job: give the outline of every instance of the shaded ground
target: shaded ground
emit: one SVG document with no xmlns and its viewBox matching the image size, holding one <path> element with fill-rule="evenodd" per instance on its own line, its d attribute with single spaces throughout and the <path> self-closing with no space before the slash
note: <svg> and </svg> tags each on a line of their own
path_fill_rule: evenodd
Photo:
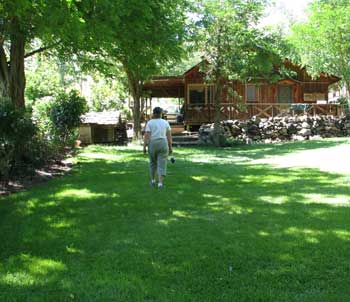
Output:
<svg viewBox="0 0 350 302">
<path fill-rule="evenodd" d="M 54 178 L 54 177 L 58 177 L 67 174 L 72 169 L 72 163 L 69 158 L 68 160 L 62 160 L 58 161 L 40 169 L 35 170 L 30 173 L 32 175 L 19 176 L 16 178 L 5 182 L 7 183 L 0 182 L 0 197 L 4 196 L 24 190 L 29 188 L 35 185 L 48 181 Z"/>
<path fill-rule="evenodd" d="M 177 163 L 170 166 L 166 189 L 160 192 L 147 185 L 147 160 L 139 150 L 122 148 L 92 146 L 84 150 L 72 174 L 35 187 L 28 191 L 0 199 L 0 301 L 243 301 L 318 301 L 348 301 L 350 296 L 348 285 L 350 274 L 350 199 L 349 174 L 322 171 L 318 168 L 283 167 L 263 161 L 290 156 L 296 152 L 306 152 L 311 159 L 326 150 L 338 158 L 348 156 L 338 151 L 350 150 L 350 140 L 341 139 L 278 145 L 265 145 L 231 148 L 218 151 L 213 148 L 176 149 Z"/>
</svg>

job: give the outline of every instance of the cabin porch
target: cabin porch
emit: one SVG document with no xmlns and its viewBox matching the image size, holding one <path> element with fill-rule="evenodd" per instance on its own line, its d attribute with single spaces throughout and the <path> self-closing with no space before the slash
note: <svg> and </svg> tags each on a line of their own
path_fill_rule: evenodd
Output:
<svg viewBox="0 0 350 302">
<path fill-rule="evenodd" d="M 267 118 L 279 116 L 284 116 L 288 115 L 292 116 L 296 115 L 305 114 L 314 116 L 317 115 L 331 115 L 338 116 L 342 114 L 342 107 L 338 104 L 328 104 L 306 103 L 244 103 L 240 104 L 224 103 L 221 106 L 221 119 L 224 120 L 240 119 L 238 120 L 248 119 L 254 116 L 257 116 L 261 118 Z M 189 126 L 200 125 L 204 123 L 210 123 L 214 121 L 215 107 L 211 104 L 206 104 L 199 106 L 198 105 L 184 104 L 184 120 L 185 126 Z"/>
</svg>

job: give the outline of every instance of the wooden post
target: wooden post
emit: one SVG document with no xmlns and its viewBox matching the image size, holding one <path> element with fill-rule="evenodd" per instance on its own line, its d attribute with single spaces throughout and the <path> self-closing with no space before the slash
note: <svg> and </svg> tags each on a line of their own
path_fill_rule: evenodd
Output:
<svg viewBox="0 0 350 302">
<path fill-rule="evenodd" d="M 146 119 L 148 122 L 149 117 L 148 112 L 148 97 L 146 97 L 145 100 L 145 111 Z"/>
<path fill-rule="evenodd" d="M 152 95 L 150 98 L 150 119 L 152 116 Z"/>
</svg>

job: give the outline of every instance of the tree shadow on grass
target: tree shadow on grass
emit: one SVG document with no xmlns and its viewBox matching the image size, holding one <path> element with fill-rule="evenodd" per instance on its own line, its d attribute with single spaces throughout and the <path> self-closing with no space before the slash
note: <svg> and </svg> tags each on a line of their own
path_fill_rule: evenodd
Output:
<svg viewBox="0 0 350 302">
<path fill-rule="evenodd" d="M 343 175 L 321 172 L 314 169 L 278 169 L 265 165 L 240 165 L 217 162 L 201 163 L 181 161 L 169 168 L 169 176 L 166 189 L 160 192 L 147 185 L 147 164 L 144 157 L 121 150 L 128 160 L 82 158 L 73 174 L 0 201 L 0 231 L 2 244 L 0 250 L 0 297 L 5 301 L 64 301 L 321 301 L 340 300 L 349 294 L 347 283 L 350 274 L 349 251 L 350 230 L 349 185 Z"/>
</svg>

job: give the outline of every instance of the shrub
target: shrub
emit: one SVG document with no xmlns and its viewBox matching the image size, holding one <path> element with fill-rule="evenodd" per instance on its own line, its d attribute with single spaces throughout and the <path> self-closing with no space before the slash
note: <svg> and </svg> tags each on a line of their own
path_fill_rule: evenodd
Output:
<svg viewBox="0 0 350 302">
<path fill-rule="evenodd" d="M 62 93 L 57 96 L 55 100 L 52 104 L 50 112 L 50 119 L 52 123 L 52 131 L 57 138 L 61 140 L 64 145 L 73 143 L 72 142 L 76 139 L 77 135 L 76 129 L 79 127 L 81 121 L 80 120 L 81 115 L 88 111 L 86 100 L 82 97 L 75 91 L 72 91 L 68 94 Z"/>
<path fill-rule="evenodd" d="M 65 147 L 73 141 L 76 137 L 76 129 L 80 123 L 80 116 L 87 110 L 86 101 L 74 91 L 67 94 L 60 94 L 55 98 L 39 100 L 34 104 L 32 113 L 15 109 L 9 100 L 0 101 L 0 181 L 6 184 L 11 177 L 15 176 L 32 174 L 36 168 L 43 166 L 54 159 L 61 158 L 65 153 Z"/>
<path fill-rule="evenodd" d="M 0 102 L 0 180 L 7 182 L 12 175 L 17 174 L 29 168 L 32 170 L 33 166 L 31 163 L 31 152 L 28 152 L 30 143 L 36 131 L 36 129 L 31 119 L 30 114 L 24 111 L 16 110 L 9 101 Z"/>
</svg>

